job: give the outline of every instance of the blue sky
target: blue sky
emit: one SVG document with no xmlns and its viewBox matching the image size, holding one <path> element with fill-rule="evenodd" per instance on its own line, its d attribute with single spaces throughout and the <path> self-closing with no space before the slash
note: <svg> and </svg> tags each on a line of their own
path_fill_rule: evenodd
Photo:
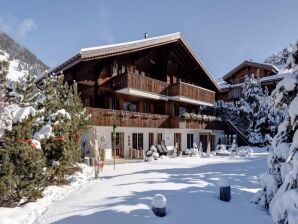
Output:
<svg viewBox="0 0 298 224">
<path fill-rule="evenodd" d="M 256 61 L 261 61 L 274 52 L 286 46 L 298 39 L 298 31 L 297 16 L 298 0 L 206 0 L 184 0 L 152 0 L 148 1 L 136 0 L 96 0 L 45 0 L 41 1 L 33 0 L 2 0 L 0 10 L 0 30 L 7 32 L 21 44 L 29 49 L 48 65 L 52 67 L 78 52 L 80 48 L 142 39 L 145 31 L 151 37 L 176 32 L 181 32 L 206 66 L 216 78 L 222 76 L 245 59 L 252 59 Z"/>
</svg>

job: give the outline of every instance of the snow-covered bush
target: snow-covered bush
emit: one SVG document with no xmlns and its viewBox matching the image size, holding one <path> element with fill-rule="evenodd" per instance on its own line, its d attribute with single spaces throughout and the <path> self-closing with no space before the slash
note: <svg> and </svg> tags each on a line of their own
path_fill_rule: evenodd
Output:
<svg viewBox="0 0 298 224">
<path fill-rule="evenodd" d="M 233 139 L 231 147 L 229 149 L 230 152 L 237 152 L 237 146 L 236 141 L 237 140 Z"/>
<path fill-rule="evenodd" d="M 147 150 L 145 154 L 145 161 L 150 162 L 159 158 L 159 153 L 158 153 L 156 148 L 153 144 L 150 148 L 150 149 Z"/>
<path fill-rule="evenodd" d="M 242 157 L 252 157 L 253 155 L 253 149 L 250 147 L 242 147 L 238 148 L 238 149 L 236 153 L 237 156 Z"/>
<path fill-rule="evenodd" d="M 230 155 L 228 154 L 232 153 L 227 150 L 225 145 L 223 144 L 219 144 L 221 145 L 217 145 L 215 152 L 219 154 L 223 154 Z"/>
<path fill-rule="evenodd" d="M 213 157 L 216 156 L 216 152 L 215 151 L 211 151 L 210 155 Z"/>
<path fill-rule="evenodd" d="M 190 149 L 187 148 L 183 150 L 183 155 L 189 155 L 190 153 Z"/>
<path fill-rule="evenodd" d="M 297 223 L 298 205 L 297 207 L 298 189 L 298 155 L 297 151 L 298 147 L 298 73 L 297 69 L 298 65 L 298 41 L 293 48 L 292 56 L 289 58 L 291 66 L 292 75 L 290 75 L 277 84 L 273 94 L 276 100 L 275 105 L 277 107 L 287 105 L 288 110 L 286 118 L 278 127 L 278 132 L 274 137 L 272 141 L 272 146 L 273 150 L 268 157 L 268 163 L 269 169 L 261 181 L 261 189 L 253 201 L 268 209 L 272 215 L 274 223 L 283 224 L 290 224 Z"/>
<path fill-rule="evenodd" d="M 199 154 L 199 150 L 196 143 L 193 143 L 193 148 L 190 149 L 190 153 L 193 155 L 198 155 Z"/>
</svg>

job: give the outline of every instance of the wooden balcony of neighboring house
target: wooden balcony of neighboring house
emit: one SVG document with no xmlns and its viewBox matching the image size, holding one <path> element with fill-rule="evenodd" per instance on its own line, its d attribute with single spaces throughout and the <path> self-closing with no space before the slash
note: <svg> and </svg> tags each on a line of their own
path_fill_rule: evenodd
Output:
<svg viewBox="0 0 298 224">
<path fill-rule="evenodd" d="M 115 124 L 119 127 L 140 127 L 145 128 L 143 127 L 154 128 L 168 128 L 168 120 L 169 116 L 167 115 L 149 114 L 136 112 L 132 112 L 119 110 L 114 110 L 98 108 L 92 108 L 88 107 L 87 109 L 91 116 L 91 125 L 102 126 L 111 126 Z"/>
<path fill-rule="evenodd" d="M 172 84 L 169 89 L 169 96 L 170 94 L 172 100 L 174 100 L 191 103 L 194 104 L 202 104 L 211 106 L 214 104 L 215 100 L 215 92 L 201 87 L 186 83 L 182 82 L 177 82 L 179 83 Z"/>
<path fill-rule="evenodd" d="M 162 99 L 166 100 L 166 96 L 168 95 L 168 86 L 171 84 L 155 79 L 134 73 L 130 72 L 125 72 L 125 73 L 115 76 L 100 86 L 102 88 L 110 89 L 119 93 L 138 96 L 143 97 L 155 99 L 157 100 Z"/>
<path fill-rule="evenodd" d="M 242 86 L 234 86 L 236 87 L 232 87 L 230 88 L 228 94 L 230 95 L 228 95 L 230 99 L 237 99 L 241 97 L 242 96 L 242 92 L 243 92 Z"/>
</svg>

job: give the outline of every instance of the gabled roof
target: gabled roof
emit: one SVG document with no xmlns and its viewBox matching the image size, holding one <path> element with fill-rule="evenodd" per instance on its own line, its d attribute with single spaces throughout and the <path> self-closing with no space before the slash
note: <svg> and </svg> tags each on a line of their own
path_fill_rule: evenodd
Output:
<svg viewBox="0 0 298 224">
<path fill-rule="evenodd" d="M 107 45 L 81 49 L 80 52 L 63 63 L 52 69 L 50 72 L 59 72 L 68 68 L 82 61 L 88 61 L 88 60 L 104 58 L 112 56 L 124 54 L 138 51 L 150 48 L 180 41 L 181 43 L 187 50 L 190 54 L 192 58 L 203 70 L 214 85 L 217 90 L 221 89 L 220 88 L 216 81 L 215 81 L 210 73 L 198 57 L 185 40 L 180 32 L 167 35 L 155 37 L 134 41 L 116 44 Z"/>
<path fill-rule="evenodd" d="M 277 68 L 273 65 L 264 63 L 260 63 L 246 60 L 239 65 L 233 69 L 225 75 L 223 76 L 223 80 L 227 81 L 229 78 L 242 69 L 248 66 L 249 67 L 254 67 L 271 71 L 276 74 L 279 72 L 279 69 Z"/>
</svg>

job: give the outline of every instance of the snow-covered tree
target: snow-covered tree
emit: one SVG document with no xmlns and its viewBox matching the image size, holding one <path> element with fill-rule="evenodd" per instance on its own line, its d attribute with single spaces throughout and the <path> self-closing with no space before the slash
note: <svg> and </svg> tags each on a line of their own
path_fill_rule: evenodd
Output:
<svg viewBox="0 0 298 224">
<path fill-rule="evenodd" d="M 7 93 L 7 77 L 9 66 L 9 62 L 5 61 L 0 61 L 0 111 L 4 106 L 4 102 L 6 101 Z"/>
<path fill-rule="evenodd" d="M 259 78 L 258 72 L 257 74 L 257 80 L 254 76 L 254 74 L 253 73 L 250 77 L 248 76 L 245 77 L 245 81 L 242 87 L 243 89 L 243 100 L 246 104 L 247 110 L 249 117 L 250 122 L 249 131 L 249 141 L 252 143 L 256 143 L 258 142 L 254 142 L 256 136 L 260 135 L 259 131 L 261 131 L 257 128 L 258 116 L 261 104 L 262 99 L 264 95 Z"/>
<path fill-rule="evenodd" d="M 6 131 L 3 137 L 4 143 L 0 145 L 0 205 L 9 206 L 13 206 L 21 201 L 25 202 L 33 200 L 41 196 L 42 189 L 49 184 L 62 184 L 67 183 L 66 176 L 77 170 L 76 163 L 81 161 L 80 135 L 86 131 L 89 117 L 84 109 L 77 91 L 76 83 L 74 88 L 64 81 L 63 75 L 59 76 L 49 76 L 44 82 L 43 89 L 39 90 L 35 85 L 33 77 L 29 76 L 11 86 L 13 91 L 9 93 L 10 100 L 16 106 L 10 115 L 13 123 L 11 129 Z"/>
<path fill-rule="evenodd" d="M 268 162 L 269 170 L 264 176 L 261 181 L 261 189 L 253 200 L 269 210 L 273 218 L 274 223 L 283 224 L 290 224 L 297 223 L 298 217 L 298 146 L 298 70 L 297 72 L 298 63 L 297 59 L 293 64 L 293 58 L 295 58 L 298 52 L 297 45 L 293 47 L 293 54 L 289 59 L 291 63 L 292 74 L 278 83 L 272 95 L 275 100 L 275 105 L 277 108 L 287 106 L 287 114 L 284 120 L 278 127 L 278 132 L 274 137 L 272 141 L 272 146 L 273 150 L 268 157 Z"/>
<path fill-rule="evenodd" d="M 290 57 L 291 53 L 291 49 L 289 48 L 284 48 L 284 49 L 278 52 L 277 52 L 269 57 L 263 62 L 266 63 L 274 65 L 281 69 L 286 67 L 287 62 L 289 57 Z"/>
<path fill-rule="evenodd" d="M 250 133 L 250 142 L 257 144 L 268 144 L 273 137 L 277 132 L 277 128 L 279 124 L 283 121 L 284 117 L 284 108 L 282 107 L 275 107 L 275 102 L 272 96 L 270 96 L 267 88 L 265 88 L 263 97 L 260 98 L 260 104 L 256 117 L 256 124 L 253 132 Z"/>
<path fill-rule="evenodd" d="M 46 173 L 44 169 L 46 165 L 44 155 L 39 143 L 33 139 L 33 132 L 38 125 L 39 118 L 36 112 L 37 107 L 36 106 L 37 98 L 32 96 L 37 95 L 39 91 L 35 85 L 34 80 L 30 74 L 29 76 L 10 85 L 11 90 L 6 96 L 11 105 L 5 107 L 3 111 L 5 112 L 6 120 L 11 120 L 11 128 L 6 128 L 3 138 L 4 144 L 0 148 L 0 158 L 2 166 L 0 166 L 0 192 L 0 204 L 6 206 L 11 206 L 17 203 L 22 199 L 23 202 L 34 200 L 41 196 L 41 192 L 46 183 Z"/>
<path fill-rule="evenodd" d="M 12 90 L 9 94 L 12 99 L 12 101 L 21 107 L 31 106 L 36 107 L 41 98 L 41 94 L 39 89 L 38 88 L 35 83 L 35 76 L 30 73 L 28 75 L 21 77 L 18 81 L 14 82 L 12 86 Z"/>
<path fill-rule="evenodd" d="M 65 175 L 74 170 L 75 164 L 81 160 L 82 153 L 81 150 L 80 136 L 85 132 L 89 121 L 89 117 L 84 109 L 79 95 L 77 94 L 76 85 L 74 85 L 74 88 L 64 81 L 64 77 L 62 74 L 58 76 L 49 75 L 44 81 L 42 93 L 43 97 L 42 108 L 42 114 L 43 118 L 40 122 L 40 127 L 35 134 L 35 138 L 42 141 L 42 147 L 47 159 L 48 166 L 50 166 L 53 173 L 52 178 L 52 182 L 55 182 L 59 184 L 65 182 Z"/>
<path fill-rule="evenodd" d="M 291 68 L 293 73 L 296 73 L 298 70 L 298 65 L 297 67 L 298 61 L 298 39 L 294 45 L 293 43 L 292 49 L 292 53 L 289 58 L 287 63 L 289 68 Z"/>
<path fill-rule="evenodd" d="M 4 137 L 4 146 L 0 148 L 1 161 L 0 174 L 0 204 L 3 206 L 12 206 L 18 203 L 22 199 L 23 202 L 31 201 L 41 197 L 41 193 L 46 184 L 47 172 L 44 170 L 46 166 L 44 155 L 39 143 L 33 139 L 32 130 L 36 122 L 35 111 L 32 107 L 18 109 L 14 118 L 14 123 L 11 131 L 7 132 Z"/>
</svg>

